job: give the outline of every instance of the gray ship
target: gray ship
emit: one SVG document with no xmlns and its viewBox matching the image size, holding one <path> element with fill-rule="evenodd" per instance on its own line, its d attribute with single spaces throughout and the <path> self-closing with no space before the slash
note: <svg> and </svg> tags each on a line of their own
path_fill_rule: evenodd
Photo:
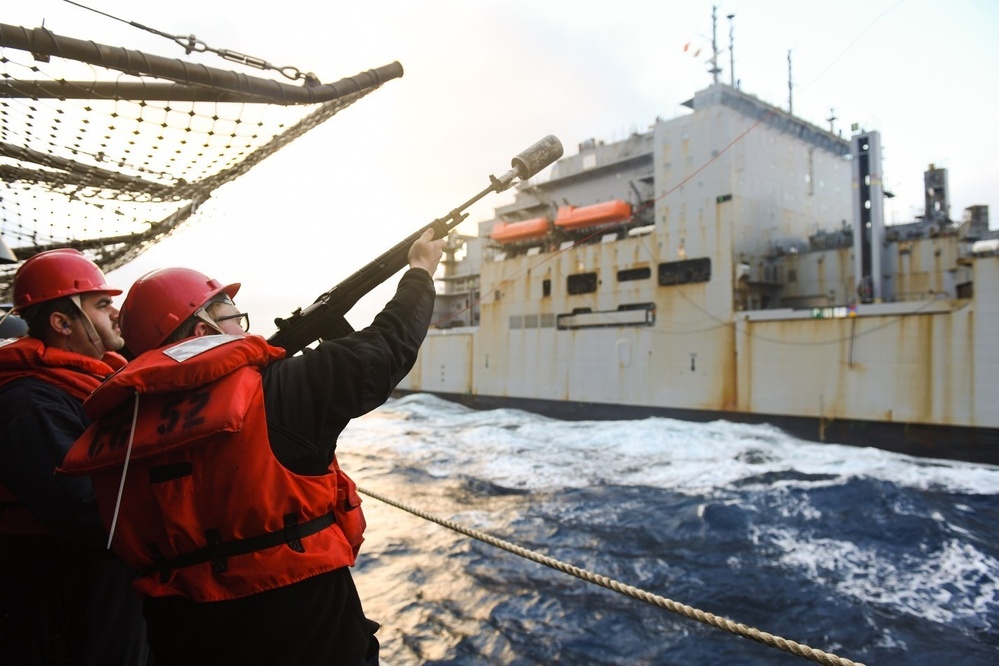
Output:
<svg viewBox="0 0 999 666">
<path fill-rule="evenodd" d="M 987 205 L 967 207 L 960 222 L 950 218 L 946 170 L 931 166 L 925 173 L 925 215 L 909 224 L 885 225 L 879 133 L 859 131 L 846 140 L 728 85 L 716 82 L 685 103 L 691 112 L 611 144 L 591 139 L 554 165 L 547 178 L 518 185 L 514 202 L 496 210 L 494 219 L 480 223 L 477 237 L 451 236 L 440 282 L 436 321 L 400 393 L 426 392 L 478 408 L 515 407 L 567 419 L 621 419 L 654 415 L 701 421 L 721 419 L 772 424 L 805 439 L 872 446 L 922 456 L 999 464 L 999 238 L 989 230 Z"/>
</svg>

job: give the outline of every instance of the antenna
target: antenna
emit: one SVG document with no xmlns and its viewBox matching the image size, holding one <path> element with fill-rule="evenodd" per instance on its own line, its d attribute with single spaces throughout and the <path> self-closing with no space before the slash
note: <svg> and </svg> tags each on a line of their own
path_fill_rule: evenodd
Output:
<svg viewBox="0 0 999 666">
<path fill-rule="evenodd" d="M 829 129 L 830 133 L 834 133 L 834 122 L 837 118 L 835 114 L 834 108 L 830 108 L 830 116 L 826 119 L 829 123 Z"/>
<path fill-rule="evenodd" d="M 737 88 L 734 67 L 734 21 L 733 21 L 735 14 L 728 14 L 727 17 L 729 19 L 730 27 L 729 35 L 730 43 L 729 49 L 730 53 L 730 75 L 731 85 L 733 88 Z"/>
<path fill-rule="evenodd" d="M 787 56 L 788 68 L 788 93 L 789 113 L 793 115 L 793 94 L 792 71 L 792 58 L 791 56 L 792 52 L 789 48 Z"/>
<path fill-rule="evenodd" d="M 717 5 L 712 6 L 712 56 L 709 62 L 711 66 L 708 71 L 712 74 L 714 85 L 719 82 L 718 74 L 722 71 L 717 64 L 717 60 L 719 53 L 717 46 Z"/>
</svg>

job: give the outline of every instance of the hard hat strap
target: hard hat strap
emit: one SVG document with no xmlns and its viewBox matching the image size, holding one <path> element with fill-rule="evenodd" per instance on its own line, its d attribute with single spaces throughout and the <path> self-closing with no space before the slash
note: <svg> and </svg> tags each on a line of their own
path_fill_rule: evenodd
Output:
<svg viewBox="0 0 999 666">
<path fill-rule="evenodd" d="M 89 341 L 98 353 L 97 359 L 103 357 L 107 350 L 104 345 L 91 319 L 85 311 L 83 307 L 81 298 L 79 294 L 72 294 L 70 298 L 81 314 L 84 321 L 84 327 Z"/>
</svg>

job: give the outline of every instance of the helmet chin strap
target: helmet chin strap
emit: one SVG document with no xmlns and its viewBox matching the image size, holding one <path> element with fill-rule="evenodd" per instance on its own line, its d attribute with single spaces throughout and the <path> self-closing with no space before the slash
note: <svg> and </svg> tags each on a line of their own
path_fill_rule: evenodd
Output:
<svg viewBox="0 0 999 666">
<path fill-rule="evenodd" d="M 208 306 L 201 306 L 191 315 L 204 323 L 215 332 L 211 334 L 225 334 L 218 324 L 208 313 L 206 307 Z"/>
<path fill-rule="evenodd" d="M 81 299 L 79 294 L 74 294 L 69 297 L 77 307 L 83 318 L 84 322 L 84 328 L 90 343 L 98 353 L 97 358 L 102 358 L 107 351 L 92 321 L 83 308 Z"/>
</svg>

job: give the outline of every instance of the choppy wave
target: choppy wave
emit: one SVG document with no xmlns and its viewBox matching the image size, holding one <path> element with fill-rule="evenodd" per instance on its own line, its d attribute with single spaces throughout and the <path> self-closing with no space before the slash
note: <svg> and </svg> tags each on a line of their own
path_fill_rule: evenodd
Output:
<svg viewBox="0 0 999 666">
<path fill-rule="evenodd" d="M 873 449 L 803 442 L 769 426 L 687 422 L 658 418 L 635 421 L 562 422 L 515 410 L 472 411 L 424 394 L 396 400 L 352 424 L 339 440 L 340 461 L 364 487 L 612 578 L 811 646 L 870 663 L 932 664 L 955 650 L 963 664 L 999 663 L 999 547 L 993 538 L 999 525 L 999 467 L 919 459 Z M 391 666 L 426 663 L 508 664 L 579 663 L 797 663 L 801 660 L 593 586 L 460 536 L 370 499 L 365 502 L 370 532 L 356 572 L 368 614 L 382 623 L 383 662 Z"/>
</svg>

